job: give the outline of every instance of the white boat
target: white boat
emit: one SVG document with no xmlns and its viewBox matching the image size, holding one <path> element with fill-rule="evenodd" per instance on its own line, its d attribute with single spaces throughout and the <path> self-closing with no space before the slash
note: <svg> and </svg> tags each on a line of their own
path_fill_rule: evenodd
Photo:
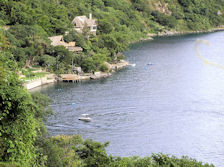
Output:
<svg viewBox="0 0 224 167">
<path fill-rule="evenodd" d="M 130 64 L 130 66 L 135 67 L 137 65 L 135 64 Z"/>
<path fill-rule="evenodd" d="M 92 120 L 89 116 L 88 114 L 82 114 L 82 116 L 78 118 L 80 120 L 86 122 L 90 122 Z"/>
</svg>

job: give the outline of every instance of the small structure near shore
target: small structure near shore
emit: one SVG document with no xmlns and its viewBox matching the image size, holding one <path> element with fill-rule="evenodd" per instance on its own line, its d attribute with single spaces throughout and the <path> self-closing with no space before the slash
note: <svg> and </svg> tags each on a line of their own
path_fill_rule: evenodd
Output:
<svg viewBox="0 0 224 167">
<path fill-rule="evenodd" d="M 80 75 L 76 74 L 61 74 L 60 77 L 55 75 L 56 74 L 48 74 L 44 77 L 39 78 L 28 82 L 23 84 L 24 87 L 29 90 L 43 85 L 53 83 L 58 81 L 69 82 L 80 82 L 86 80 L 97 79 L 104 78 L 108 77 L 112 75 L 112 72 L 114 72 L 129 65 L 128 61 L 122 60 L 121 61 L 115 64 L 110 64 L 106 62 L 104 63 L 107 64 L 109 67 L 110 65 L 110 72 L 100 72 L 100 71 L 93 73 L 95 74 L 89 73 L 84 73 Z M 81 69 L 77 67 L 79 70 Z"/>
<path fill-rule="evenodd" d="M 83 80 L 89 80 L 90 78 L 90 76 L 88 75 L 84 75 L 80 76 L 82 75 L 72 74 L 61 74 L 61 80 L 64 82 L 79 82 Z"/>
<path fill-rule="evenodd" d="M 35 79 L 23 84 L 24 87 L 28 90 L 44 85 L 56 82 L 56 75 L 54 74 L 48 74 L 44 77 Z"/>
<path fill-rule="evenodd" d="M 61 74 L 61 80 L 64 82 L 80 82 L 84 80 L 96 79 L 105 78 L 106 78 L 112 75 L 111 73 L 99 72 L 95 72 L 95 74 L 89 73 L 85 73 L 84 75 L 70 74 Z"/>
<path fill-rule="evenodd" d="M 72 70 L 72 72 L 76 74 L 80 74 L 83 75 L 84 73 L 81 68 L 82 67 L 74 67 Z"/>
<path fill-rule="evenodd" d="M 84 50 L 80 47 L 77 47 L 76 44 L 76 42 L 68 42 L 70 43 L 64 42 L 63 37 L 63 35 L 59 35 L 57 36 L 53 36 L 48 38 L 51 40 L 51 45 L 54 46 L 63 46 L 69 50 L 69 51 L 74 52 L 81 52 Z"/>
</svg>

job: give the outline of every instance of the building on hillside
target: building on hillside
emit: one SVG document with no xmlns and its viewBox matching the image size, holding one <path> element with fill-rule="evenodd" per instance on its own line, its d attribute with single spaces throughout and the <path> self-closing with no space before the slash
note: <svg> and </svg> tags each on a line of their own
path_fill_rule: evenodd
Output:
<svg viewBox="0 0 224 167">
<path fill-rule="evenodd" d="M 92 15 L 90 12 L 89 17 L 88 19 L 87 16 L 77 16 L 73 19 L 72 23 L 74 26 L 74 28 L 76 31 L 81 33 L 82 32 L 85 25 L 90 29 L 90 33 L 96 35 L 97 28 L 97 24 L 98 24 L 96 19 L 92 19 Z"/>
<path fill-rule="evenodd" d="M 218 17 L 219 16 L 223 15 L 222 14 L 222 13 L 219 9 L 217 12 Z"/>
<path fill-rule="evenodd" d="M 49 37 L 49 38 L 51 41 L 51 45 L 54 46 L 58 46 L 63 45 L 63 47 L 65 43 L 63 39 L 63 35 L 59 35 L 57 36 Z"/>
<path fill-rule="evenodd" d="M 77 47 L 75 42 L 70 42 L 68 43 L 64 42 L 63 37 L 64 36 L 61 35 L 57 36 L 49 37 L 49 38 L 51 41 L 51 45 L 54 46 L 63 46 L 69 50 L 69 51 L 74 52 L 81 52 L 84 50 L 80 47 Z"/>
<path fill-rule="evenodd" d="M 7 26 L 3 26 L 4 31 L 5 30 L 9 30 L 10 28 L 10 26 L 8 24 Z"/>
</svg>

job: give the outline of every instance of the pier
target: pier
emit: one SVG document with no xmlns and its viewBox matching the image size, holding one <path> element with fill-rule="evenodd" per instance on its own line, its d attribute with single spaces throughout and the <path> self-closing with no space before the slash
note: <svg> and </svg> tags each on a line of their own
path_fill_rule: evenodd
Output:
<svg viewBox="0 0 224 167">
<path fill-rule="evenodd" d="M 63 82 L 79 82 L 83 80 L 89 80 L 90 78 L 90 76 L 89 75 L 83 76 L 82 76 L 75 74 L 61 74 L 61 78 Z"/>
<path fill-rule="evenodd" d="M 61 80 L 64 82 L 80 82 L 84 80 L 96 79 L 105 78 L 111 76 L 111 73 L 99 72 L 95 72 L 94 74 L 90 73 L 86 73 L 85 75 L 69 74 L 61 74 Z"/>
</svg>

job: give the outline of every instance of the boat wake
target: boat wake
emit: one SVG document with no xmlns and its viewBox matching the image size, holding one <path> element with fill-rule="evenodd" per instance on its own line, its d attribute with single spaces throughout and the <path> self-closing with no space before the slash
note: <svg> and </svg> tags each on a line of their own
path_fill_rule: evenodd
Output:
<svg viewBox="0 0 224 167">
<path fill-rule="evenodd" d="M 135 64 L 130 64 L 130 66 L 135 67 L 137 65 Z"/>
</svg>

